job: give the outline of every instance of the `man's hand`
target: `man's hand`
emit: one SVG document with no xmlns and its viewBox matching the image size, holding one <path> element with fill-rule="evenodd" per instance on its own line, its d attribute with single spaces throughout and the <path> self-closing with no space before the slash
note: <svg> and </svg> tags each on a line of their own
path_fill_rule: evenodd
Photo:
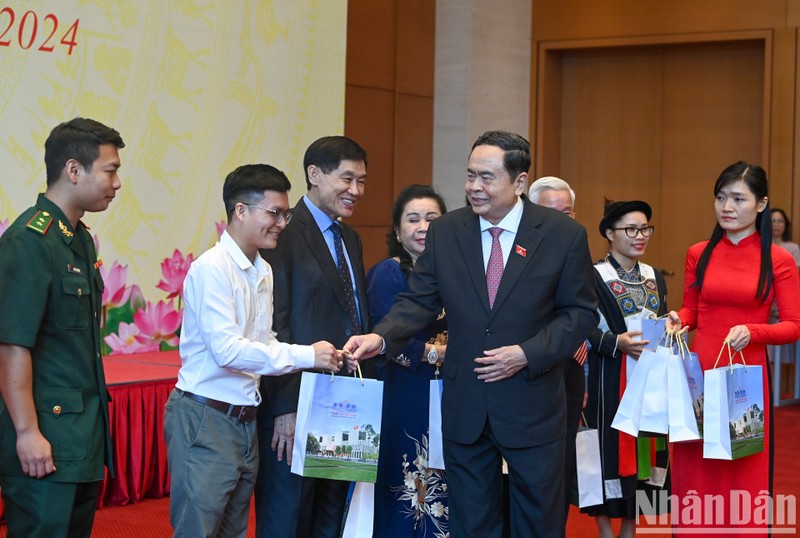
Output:
<svg viewBox="0 0 800 538">
<path fill-rule="evenodd" d="M 475 359 L 476 363 L 487 366 L 475 367 L 474 372 L 478 375 L 478 379 L 488 382 L 494 382 L 509 378 L 528 365 L 523 349 L 518 345 L 513 345 L 484 351 L 486 357 L 480 357 Z"/>
<path fill-rule="evenodd" d="M 17 433 L 17 453 L 24 475 L 40 478 L 55 471 L 51 446 L 47 439 L 42 435 L 38 425 L 38 419 L 33 397 L 32 362 L 29 349 L 21 346 L 0 343 L 0 392 Z"/>
<path fill-rule="evenodd" d="M 618 335 L 617 348 L 628 356 L 638 360 L 645 345 L 649 344 L 649 340 L 634 340 L 634 337 L 643 335 L 641 331 L 629 331 Z"/>
<path fill-rule="evenodd" d="M 280 415 L 275 417 L 273 437 L 271 443 L 272 450 L 277 453 L 277 460 L 282 462 L 285 453 L 287 465 L 291 466 L 292 462 L 292 455 L 295 431 L 296 419 L 296 412 Z"/>
<path fill-rule="evenodd" d="M 41 478 L 56 471 L 52 457 L 52 451 L 50 443 L 42 435 L 38 429 L 32 431 L 18 434 L 16 446 L 23 473 L 28 476 L 36 478 Z"/>
<path fill-rule="evenodd" d="M 383 341 L 382 337 L 374 333 L 367 333 L 369 334 L 355 335 L 350 338 L 343 348 L 345 358 L 349 371 L 356 371 L 357 361 L 371 358 L 379 354 L 383 346 Z"/>
<path fill-rule="evenodd" d="M 336 372 L 342 367 L 342 356 L 333 345 L 325 341 L 321 341 L 313 344 L 312 346 L 315 352 L 315 369 L 327 371 Z"/>
</svg>

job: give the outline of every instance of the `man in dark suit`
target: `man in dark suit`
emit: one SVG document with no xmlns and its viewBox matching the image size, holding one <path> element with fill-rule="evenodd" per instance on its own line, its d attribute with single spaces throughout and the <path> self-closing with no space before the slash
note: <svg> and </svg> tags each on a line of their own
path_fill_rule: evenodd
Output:
<svg viewBox="0 0 800 538">
<path fill-rule="evenodd" d="M 364 191 L 367 172 L 367 153 L 354 141 L 341 135 L 320 138 L 310 145 L 304 157 L 307 193 L 292 210 L 293 218 L 282 233 L 276 248 L 261 253 L 273 268 L 275 285 L 273 326 L 279 341 L 307 345 L 324 339 L 339 348 L 353 335 L 367 329 L 369 324 L 361 241 L 358 233 L 338 219 L 350 217 Z M 262 379 L 261 394 L 266 396 L 259 409 L 258 419 L 261 462 L 256 485 L 256 533 L 260 538 L 285 537 L 335 537 L 339 536 L 349 482 L 301 477 L 290 472 L 300 381 L 300 374 L 288 375 Z"/>
<path fill-rule="evenodd" d="M 465 188 L 470 207 L 459 209 L 431 222 L 424 251 L 409 278 L 410 293 L 403 294 L 372 334 L 355 336 L 344 346 L 351 354 L 348 364 L 384 351 L 391 358 L 411 335 L 434 319 L 445 308 L 448 318 L 448 354 L 443 366 L 444 389 L 442 407 L 444 448 L 449 487 L 452 537 L 499 537 L 502 533 L 502 494 L 501 457 L 507 461 L 510 475 L 512 537 L 563 536 L 564 440 L 566 429 L 566 407 L 562 366 L 598 322 L 586 230 L 568 216 L 529 203 L 523 196 L 531 160 L 528 141 L 517 134 L 491 130 L 477 139 L 470 154 Z"/>
</svg>

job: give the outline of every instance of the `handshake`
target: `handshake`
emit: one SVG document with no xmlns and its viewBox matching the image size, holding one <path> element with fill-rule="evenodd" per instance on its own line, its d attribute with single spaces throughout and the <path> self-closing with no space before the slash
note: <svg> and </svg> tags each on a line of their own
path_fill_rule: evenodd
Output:
<svg viewBox="0 0 800 538">
<path fill-rule="evenodd" d="M 382 337 L 373 333 L 352 336 L 341 350 L 337 350 L 333 345 L 325 341 L 321 341 L 312 345 L 315 352 L 315 369 L 336 372 L 346 363 L 349 372 L 356 371 L 358 361 L 371 358 L 380 353 L 384 345 Z"/>
</svg>

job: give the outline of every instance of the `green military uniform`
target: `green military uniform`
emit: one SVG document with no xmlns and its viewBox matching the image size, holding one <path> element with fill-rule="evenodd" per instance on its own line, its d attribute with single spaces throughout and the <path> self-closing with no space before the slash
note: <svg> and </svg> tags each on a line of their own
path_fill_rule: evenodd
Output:
<svg viewBox="0 0 800 538">
<path fill-rule="evenodd" d="M 39 480 L 27 478 L 37 483 L 56 484 L 102 481 L 104 477 L 104 464 L 111 470 L 111 441 L 109 433 L 108 397 L 100 352 L 100 337 L 101 300 L 103 285 L 92 237 L 82 222 L 74 229 L 58 206 L 40 193 L 35 207 L 27 209 L 0 237 L 0 342 L 29 348 L 32 357 L 33 395 L 40 431 L 51 445 L 56 471 Z M 25 483 L 16 448 L 16 433 L 5 404 L 0 400 L 0 479 L 9 500 L 13 495 L 9 489 Z"/>
</svg>

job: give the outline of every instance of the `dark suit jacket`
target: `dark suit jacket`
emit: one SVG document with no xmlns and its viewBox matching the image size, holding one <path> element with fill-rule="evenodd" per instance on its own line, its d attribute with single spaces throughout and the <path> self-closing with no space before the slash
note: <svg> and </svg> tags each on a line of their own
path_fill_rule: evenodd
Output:
<svg viewBox="0 0 800 538">
<path fill-rule="evenodd" d="M 446 439 L 463 444 L 473 443 L 482 432 L 487 418 L 498 443 L 511 448 L 532 447 L 565 437 L 566 413 L 562 365 L 598 323 L 592 265 L 585 229 L 569 217 L 525 200 L 523 214 L 492 310 L 489 306 L 478 217 L 467 207 L 453 211 L 432 222 L 427 233 L 426 250 L 419 258 L 409 280 L 410 289 L 374 329 L 386 339 L 388 356 L 394 356 L 410 336 L 433 320 L 444 307 L 447 313 L 449 334 L 446 358 L 443 368 L 443 434 Z M 517 344 L 522 347 L 529 365 L 510 378 L 499 382 L 487 383 L 477 379 L 475 358 L 484 356 L 484 350 Z"/>
<path fill-rule="evenodd" d="M 292 210 L 293 218 L 281 234 L 276 249 L 261 251 L 262 256 L 271 265 L 274 275 L 274 305 L 273 326 L 279 341 L 294 344 L 311 344 L 324 339 L 340 349 L 352 334 L 351 322 L 347 312 L 343 284 L 322 233 L 302 198 Z M 259 422 L 266 427 L 271 427 L 275 416 L 296 411 L 297 407 L 301 373 L 279 376 L 263 376 L 261 382 L 262 404 L 259 410 Z M 343 241 L 349 255 L 356 285 L 363 332 L 369 328 L 369 320 L 361 241 L 357 232 L 345 224 L 340 222 Z"/>
</svg>

